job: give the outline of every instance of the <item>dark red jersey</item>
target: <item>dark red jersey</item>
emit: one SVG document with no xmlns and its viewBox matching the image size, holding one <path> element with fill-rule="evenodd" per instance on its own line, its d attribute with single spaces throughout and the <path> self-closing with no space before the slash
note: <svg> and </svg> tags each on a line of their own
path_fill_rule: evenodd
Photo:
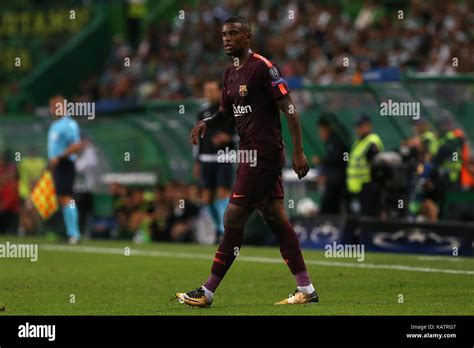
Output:
<svg viewBox="0 0 474 348">
<path fill-rule="evenodd" d="M 284 146 L 281 133 L 280 110 L 275 100 L 289 93 L 288 85 L 281 75 L 278 68 L 266 58 L 255 53 L 251 53 L 246 63 L 238 69 L 233 65 L 229 66 L 224 73 L 223 92 L 220 104 L 229 112 L 233 113 L 237 130 L 240 138 L 239 150 L 256 150 L 258 168 L 271 169 L 282 168 L 285 164 Z M 240 164 L 240 168 L 250 166 L 247 164 Z"/>
</svg>

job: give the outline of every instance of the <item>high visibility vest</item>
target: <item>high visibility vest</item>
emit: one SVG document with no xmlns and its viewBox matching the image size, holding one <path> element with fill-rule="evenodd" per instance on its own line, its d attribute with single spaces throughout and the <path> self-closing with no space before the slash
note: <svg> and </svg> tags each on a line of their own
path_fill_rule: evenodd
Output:
<svg viewBox="0 0 474 348">
<path fill-rule="evenodd" d="M 423 143 L 428 142 L 428 147 L 427 151 L 433 156 L 437 153 L 438 149 L 438 142 L 435 134 L 431 131 L 424 131 L 420 136 L 421 140 Z"/>
<path fill-rule="evenodd" d="M 363 138 L 358 140 L 353 144 L 349 158 L 349 161 L 347 169 L 347 187 L 349 192 L 356 194 L 360 192 L 364 184 L 371 181 L 371 169 L 370 164 L 367 160 L 366 155 L 373 143 L 377 147 L 379 151 L 383 151 L 384 149 L 383 143 L 378 135 L 372 133 Z"/>
<path fill-rule="evenodd" d="M 457 149 L 457 161 L 453 160 L 451 157 L 440 165 L 440 169 L 446 173 L 447 173 L 450 182 L 455 183 L 459 182 L 462 165 L 462 147 Z M 457 137 L 455 131 L 449 131 L 440 138 L 438 144 L 440 148 L 449 142 L 456 141 Z"/>
</svg>

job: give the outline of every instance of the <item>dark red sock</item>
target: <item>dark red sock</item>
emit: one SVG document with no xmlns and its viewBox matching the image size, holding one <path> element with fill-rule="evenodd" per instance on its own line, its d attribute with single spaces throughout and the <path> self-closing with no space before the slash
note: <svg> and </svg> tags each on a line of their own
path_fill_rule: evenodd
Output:
<svg viewBox="0 0 474 348">
<path fill-rule="evenodd" d="M 240 251 L 243 235 L 243 229 L 232 228 L 230 227 L 225 227 L 225 231 L 223 239 L 215 255 L 211 270 L 211 275 L 208 280 L 203 286 L 207 288 L 209 291 L 214 292 L 225 275 Z"/>
<path fill-rule="evenodd" d="M 291 224 L 287 221 L 282 224 L 272 226 L 272 231 L 275 235 L 280 245 L 280 251 L 282 256 L 289 268 L 292 274 L 295 275 L 306 271 L 304 260 L 302 255 L 299 242 L 294 230 Z"/>
</svg>

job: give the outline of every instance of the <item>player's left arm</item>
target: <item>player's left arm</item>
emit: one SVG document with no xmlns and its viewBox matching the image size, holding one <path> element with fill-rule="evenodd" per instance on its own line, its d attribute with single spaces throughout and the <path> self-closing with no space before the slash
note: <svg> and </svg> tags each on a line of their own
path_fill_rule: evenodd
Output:
<svg viewBox="0 0 474 348">
<path fill-rule="evenodd" d="M 275 100 L 280 109 L 285 114 L 289 129 L 292 139 L 293 147 L 293 151 L 292 162 L 293 168 L 299 179 L 305 177 L 309 170 L 309 167 L 307 159 L 304 153 L 302 142 L 302 134 L 299 114 L 296 110 L 296 108 L 289 93 L 288 93 Z"/>
</svg>

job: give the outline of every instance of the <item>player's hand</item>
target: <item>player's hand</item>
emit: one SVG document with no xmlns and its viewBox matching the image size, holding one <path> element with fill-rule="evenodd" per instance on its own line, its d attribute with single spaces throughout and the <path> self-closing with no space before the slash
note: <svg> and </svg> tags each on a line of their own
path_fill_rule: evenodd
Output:
<svg viewBox="0 0 474 348">
<path fill-rule="evenodd" d="M 206 132 L 206 125 L 204 121 L 199 121 L 194 127 L 191 132 L 190 135 L 190 140 L 192 144 L 197 145 L 199 141 L 200 138 L 201 140 L 204 136 Z"/>
<path fill-rule="evenodd" d="M 293 168 L 299 179 L 305 177 L 309 170 L 309 167 L 308 162 L 306 157 L 302 151 L 298 151 L 300 152 L 294 152 L 293 155 L 292 162 Z"/>
</svg>

